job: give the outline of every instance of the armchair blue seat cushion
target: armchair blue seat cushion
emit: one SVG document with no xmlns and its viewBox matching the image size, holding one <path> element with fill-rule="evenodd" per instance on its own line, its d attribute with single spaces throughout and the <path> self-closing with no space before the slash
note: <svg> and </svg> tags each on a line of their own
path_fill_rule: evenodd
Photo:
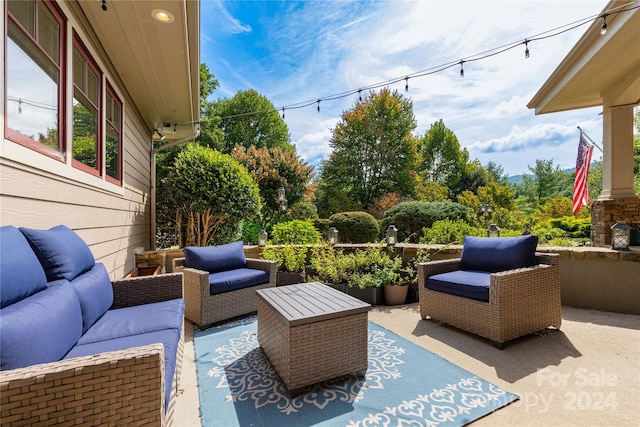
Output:
<svg viewBox="0 0 640 427">
<path fill-rule="evenodd" d="M 38 259 L 24 236 L 16 227 L 8 225 L 0 228 L 0 308 L 3 308 L 32 295 L 47 288 L 47 279 Z"/>
<path fill-rule="evenodd" d="M 487 302 L 489 302 L 490 272 L 482 271 L 457 270 L 452 272 L 439 274 L 429 277 L 426 282 L 426 288 L 431 290 Z"/>
<path fill-rule="evenodd" d="M 249 287 L 269 282 L 270 276 L 268 271 L 258 270 L 246 268 L 238 268 L 236 269 L 209 274 L 210 294 L 213 295 Z"/>
<path fill-rule="evenodd" d="M 89 270 L 95 265 L 95 260 L 88 246 L 74 231 L 63 225 L 59 225 L 48 230 L 31 229 L 22 227 L 20 231 L 24 234 L 43 267 L 49 282 L 60 279 L 72 280 L 76 277 Z"/>
<path fill-rule="evenodd" d="M 461 270 L 467 270 L 493 272 L 503 271 L 532 266 L 536 264 L 535 252 L 538 241 L 538 237 L 534 235 L 525 235 L 527 236 L 485 238 L 466 236 L 464 238 L 463 251 L 461 257 Z"/>
<path fill-rule="evenodd" d="M 185 247 L 183 250 L 186 267 L 214 273 L 246 267 L 246 258 L 244 252 L 243 241 L 238 241 L 228 244 L 215 246 L 201 247 Z"/>
</svg>

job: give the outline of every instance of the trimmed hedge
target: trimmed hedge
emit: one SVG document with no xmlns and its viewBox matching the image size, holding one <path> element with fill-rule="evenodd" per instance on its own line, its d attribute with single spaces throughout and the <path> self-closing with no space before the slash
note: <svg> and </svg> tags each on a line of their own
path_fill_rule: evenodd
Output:
<svg viewBox="0 0 640 427">
<path fill-rule="evenodd" d="M 461 204 L 453 202 L 431 202 L 409 201 L 399 203 L 386 211 L 380 221 L 380 228 L 385 231 L 391 224 L 395 225 L 398 230 L 398 242 L 403 242 L 407 240 L 414 243 L 419 241 L 425 227 L 430 228 L 436 221 L 448 219 L 453 221 L 458 220 L 462 220 L 466 222 L 470 222 L 471 212 L 469 208 Z"/>
<path fill-rule="evenodd" d="M 380 231 L 380 227 L 378 221 L 370 214 L 366 212 L 343 212 L 334 214 L 329 218 L 330 226 L 335 227 L 339 233 L 339 241 L 342 243 L 363 243 L 376 242 Z"/>
</svg>

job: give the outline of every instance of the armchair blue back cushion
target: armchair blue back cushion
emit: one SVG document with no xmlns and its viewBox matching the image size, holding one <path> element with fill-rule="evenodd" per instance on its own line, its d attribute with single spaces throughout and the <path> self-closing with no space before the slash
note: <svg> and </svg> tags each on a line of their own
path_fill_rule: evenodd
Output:
<svg viewBox="0 0 640 427">
<path fill-rule="evenodd" d="M 3 308 L 47 288 L 47 279 L 41 265 L 25 237 L 16 227 L 8 225 L 0 228 L 0 308 Z"/>
<path fill-rule="evenodd" d="M 22 227 L 20 231 L 24 234 L 43 267 L 49 282 L 60 279 L 72 280 L 76 277 L 92 268 L 95 264 L 95 260 L 88 246 L 74 231 L 63 225 L 59 225 L 48 230 L 31 229 Z"/>
<path fill-rule="evenodd" d="M 185 258 L 185 263 L 186 267 L 214 273 L 246 267 L 246 260 L 242 241 L 239 241 L 231 243 L 217 246 L 199 247 L 185 247 L 183 251 Z"/>
<path fill-rule="evenodd" d="M 519 268 L 532 266 L 536 264 L 535 252 L 537 247 L 538 240 L 538 236 L 534 235 L 525 235 L 527 236 L 486 238 L 467 236 L 464 237 L 463 251 L 461 257 L 461 270 L 470 270 L 492 272 L 504 271 Z"/>
</svg>

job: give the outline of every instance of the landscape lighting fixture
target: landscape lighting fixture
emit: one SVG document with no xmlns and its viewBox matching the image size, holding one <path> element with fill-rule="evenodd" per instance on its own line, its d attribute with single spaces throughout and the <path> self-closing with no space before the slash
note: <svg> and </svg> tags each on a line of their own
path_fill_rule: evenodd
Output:
<svg viewBox="0 0 640 427">
<path fill-rule="evenodd" d="M 151 11 L 151 13 L 152 17 L 159 22 L 164 23 L 169 23 L 174 22 L 175 18 L 171 13 L 165 10 L 161 9 L 155 9 Z"/>
<path fill-rule="evenodd" d="M 603 24 L 601 28 L 600 34 L 603 35 L 605 35 L 607 31 L 607 27 L 606 18 L 607 15 L 606 14 L 602 16 L 603 18 Z"/>
<path fill-rule="evenodd" d="M 263 229 L 259 232 L 258 237 L 258 246 L 260 247 L 264 247 L 266 244 L 268 237 L 268 236 L 267 232 Z"/>
<path fill-rule="evenodd" d="M 390 225 L 387 230 L 387 243 L 390 247 L 391 246 L 395 245 L 397 242 L 397 235 L 398 229 L 394 226 L 396 225 Z"/>
<path fill-rule="evenodd" d="M 339 232 L 338 231 L 335 227 L 331 227 L 328 231 L 328 239 L 330 244 L 332 245 L 336 245 L 338 242 L 338 236 Z"/>
<path fill-rule="evenodd" d="M 612 232 L 612 236 L 611 241 L 613 250 L 622 250 L 624 251 L 629 250 L 630 241 L 630 237 L 631 227 L 625 223 L 627 221 L 617 221 L 611 228 Z"/>
<path fill-rule="evenodd" d="M 487 229 L 487 237 L 500 237 L 500 228 L 496 225 L 498 224 L 490 224 L 488 228 Z"/>
</svg>

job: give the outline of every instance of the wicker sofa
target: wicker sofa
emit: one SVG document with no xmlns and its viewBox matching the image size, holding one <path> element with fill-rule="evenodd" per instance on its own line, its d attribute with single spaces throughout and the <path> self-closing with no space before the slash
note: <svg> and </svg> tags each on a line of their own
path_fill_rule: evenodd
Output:
<svg viewBox="0 0 640 427">
<path fill-rule="evenodd" d="M 184 340 L 183 329 L 184 303 L 182 296 L 182 274 L 139 277 L 111 282 L 103 264 L 96 263 L 88 247 L 76 233 L 64 226 L 41 230 L 0 226 L 0 286 L 2 305 L 0 309 L 0 418 L 3 425 L 131 425 L 162 426 L 171 425 L 181 364 Z"/>
<path fill-rule="evenodd" d="M 536 252 L 537 236 L 522 236 L 501 238 L 483 238 L 465 237 L 461 258 L 427 262 L 418 265 L 420 314 L 423 320 L 428 316 L 433 319 L 484 337 L 490 340 L 499 348 L 503 348 L 506 341 L 552 326 L 559 329 L 561 325 L 561 307 L 559 269 L 559 255 Z"/>
<path fill-rule="evenodd" d="M 276 262 L 259 259 L 245 258 L 243 242 L 239 241 L 224 245 L 203 247 L 187 247 L 183 248 L 184 258 L 174 258 L 172 271 L 184 273 L 185 317 L 201 328 L 205 328 L 215 323 L 257 311 L 257 301 L 256 290 L 276 286 Z"/>
</svg>

